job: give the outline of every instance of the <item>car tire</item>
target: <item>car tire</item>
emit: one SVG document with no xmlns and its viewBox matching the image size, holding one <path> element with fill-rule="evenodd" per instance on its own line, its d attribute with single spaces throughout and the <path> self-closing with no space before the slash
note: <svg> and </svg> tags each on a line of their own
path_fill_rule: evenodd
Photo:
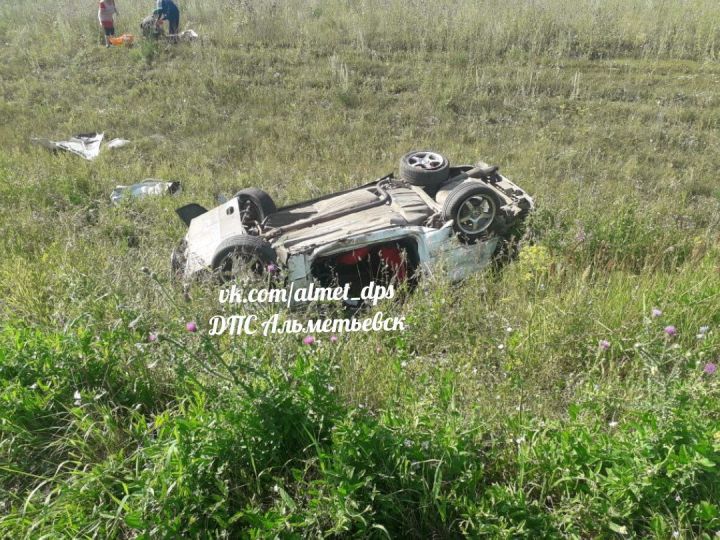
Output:
<svg viewBox="0 0 720 540">
<path fill-rule="evenodd" d="M 277 208 L 271 196 L 263 190 L 256 188 L 246 188 L 236 193 L 235 196 L 238 200 L 242 223 L 246 228 L 256 222 L 261 224 L 267 216 L 276 212 Z"/>
<path fill-rule="evenodd" d="M 448 179 L 450 170 L 449 161 L 439 153 L 431 151 L 413 151 L 402 157 L 400 161 L 400 179 L 404 180 L 413 185 L 426 188 L 434 188 L 438 187 Z"/>
<path fill-rule="evenodd" d="M 441 214 L 443 221 L 452 221 L 459 238 L 467 243 L 473 243 L 489 232 L 494 232 L 495 226 L 499 220 L 501 203 L 499 198 L 492 188 L 479 181 L 465 181 L 451 191 L 444 202 Z"/>
<path fill-rule="evenodd" d="M 213 270 L 223 282 L 236 278 L 244 270 L 250 275 L 258 277 L 270 272 L 269 265 L 275 265 L 277 261 L 277 254 L 273 247 L 264 239 L 256 236 L 246 235 L 236 235 L 221 242 L 217 249 L 213 258 L 212 265 Z"/>
</svg>

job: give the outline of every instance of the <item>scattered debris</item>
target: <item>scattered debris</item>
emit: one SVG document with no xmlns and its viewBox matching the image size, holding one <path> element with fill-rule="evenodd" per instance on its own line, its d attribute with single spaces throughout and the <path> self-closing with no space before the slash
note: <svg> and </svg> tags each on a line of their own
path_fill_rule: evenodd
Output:
<svg viewBox="0 0 720 540">
<path fill-rule="evenodd" d="M 124 139 L 118 138 L 116 138 L 107 143 L 107 148 L 110 149 L 115 149 L 120 148 L 127 145 L 131 143 L 131 141 Z"/>
<path fill-rule="evenodd" d="M 134 43 L 135 36 L 131 34 L 122 34 L 121 36 L 115 37 L 109 37 L 108 39 L 109 43 L 115 46 L 130 46 Z"/>
<path fill-rule="evenodd" d="M 139 183 L 128 186 L 118 185 L 112 192 L 110 197 L 113 204 L 119 204 L 121 200 L 127 197 L 138 198 L 143 198 L 149 196 L 158 196 L 168 194 L 174 194 L 180 192 L 180 183 L 176 181 L 172 182 L 168 182 L 154 179 L 147 179 Z"/>
<path fill-rule="evenodd" d="M 177 36 L 180 40 L 185 41 L 193 41 L 198 40 L 199 36 L 194 30 L 190 29 L 184 31 L 179 33 Z"/>
<path fill-rule="evenodd" d="M 44 138 L 31 138 L 32 142 L 53 151 L 67 151 L 80 156 L 88 160 L 92 160 L 99 155 L 104 136 L 104 133 L 96 133 L 79 134 L 62 141 L 54 141 Z M 106 148 L 111 149 L 116 149 L 128 145 L 131 141 L 120 138 L 114 138 L 106 144 Z"/>
<path fill-rule="evenodd" d="M 104 136 L 104 133 L 89 133 L 85 134 L 79 134 L 63 141 L 53 141 L 43 138 L 35 138 L 31 139 L 32 142 L 54 151 L 64 150 L 80 156 L 87 160 L 92 160 L 98 156 L 100 151 L 100 146 Z"/>
</svg>

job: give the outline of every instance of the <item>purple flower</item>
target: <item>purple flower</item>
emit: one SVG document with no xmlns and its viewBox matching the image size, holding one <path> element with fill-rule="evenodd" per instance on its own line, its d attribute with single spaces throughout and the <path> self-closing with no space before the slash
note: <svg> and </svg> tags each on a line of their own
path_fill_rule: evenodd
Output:
<svg viewBox="0 0 720 540">
<path fill-rule="evenodd" d="M 154 332 L 150 332 L 148 336 L 148 340 L 151 342 L 154 342 L 158 340 L 158 334 Z"/>
<path fill-rule="evenodd" d="M 605 340 L 601 340 L 599 343 L 599 348 L 604 351 L 606 351 L 611 348 L 611 344 L 609 341 Z"/>
<path fill-rule="evenodd" d="M 315 342 L 315 338 L 311 335 L 307 335 L 303 340 L 303 343 L 306 345 L 311 345 Z"/>
<path fill-rule="evenodd" d="M 192 333 L 197 332 L 198 328 L 196 323 L 193 321 L 191 321 L 186 324 L 186 329 L 187 331 Z"/>
<path fill-rule="evenodd" d="M 678 332 L 675 326 L 671 325 L 664 327 L 664 333 L 669 337 L 675 337 L 678 333 Z"/>
<path fill-rule="evenodd" d="M 653 308 L 651 311 L 651 315 L 653 318 L 657 318 L 661 316 L 663 312 L 658 308 Z"/>
<path fill-rule="evenodd" d="M 338 341 L 338 337 L 334 335 L 331 335 L 329 339 L 331 343 L 336 343 Z"/>
<path fill-rule="evenodd" d="M 279 267 L 273 263 L 271 263 L 267 265 L 267 272 L 273 274 L 271 273 L 276 273 L 279 269 Z"/>
<path fill-rule="evenodd" d="M 714 374 L 717 370 L 717 366 L 715 363 L 709 362 L 704 367 L 703 372 L 706 374 L 710 375 Z"/>
</svg>

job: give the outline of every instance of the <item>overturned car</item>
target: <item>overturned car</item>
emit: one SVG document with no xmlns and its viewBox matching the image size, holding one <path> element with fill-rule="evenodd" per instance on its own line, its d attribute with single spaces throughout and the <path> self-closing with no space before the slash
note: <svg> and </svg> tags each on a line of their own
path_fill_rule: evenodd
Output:
<svg viewBox="0 0 720 540">
<path fill-rule="evenodd" d="M 188 227 L 186 236 L 172 255 L 173 272 L 185 280 L 202 275 L 216 275 L 225 281 L 279 273 L 287 286 L 291 282 L 295 288 L 318 284 L 325 287 L 350 284 L 351 291 L 357 291 L 373 281 L 414 281 L 423 273 L 445 271 L 454 282 L 488 265 L 503 243 L 508 241 L 534 205 L 532 197 L 499 173 L 498 169 L 481 162 L 476 165 L 451 166 L 445 157 L 433 151 L 415 151 L 401 158 L 398 178 L 391 174 L 361 186 L 280 208 L 266 192 L 255 188 L 241 190 L 230 200 L 210 210 L 192 203 L 176 211 Z"/>
</svg>

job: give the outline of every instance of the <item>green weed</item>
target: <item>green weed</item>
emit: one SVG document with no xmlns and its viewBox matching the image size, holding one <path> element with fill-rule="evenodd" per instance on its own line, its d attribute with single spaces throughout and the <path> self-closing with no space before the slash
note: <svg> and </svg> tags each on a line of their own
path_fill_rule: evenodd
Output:
<svg viewBox="0 0 720 540">
<path fill-rule="evenodd" d="M 720 221 L 717 66 L 720 9 L 715 2 L 424 1 L 420 0 L 182 2 L 182 28 L 194 28 L 203 39 L 174 46 L 139 39 L 134 48 L 102 48 L 93 5 L 44 1 L 0 3 L 0 376 L 0 536 L 10 538 L 265 538 L 269 537 L 712 538 L 720 529 L 720 413 L 717 365 L 720 361 Z M 377 308 L 406 317 L 406 332 L 341 336 L 304 345 L 301 336 L 208 337 L 208 318 L 220 312 L 216 287 L 198 286 L 184 292 L 170 277 L 169 254 L 185 232 L 173 209 L 191 201 L 212 207 L 219 196 L 257 185 L 283 204 L 356 185 L 391 172 L 405 151 L 433 147 L 457 162 L 490 161 L 535 197 L 538 208 L 518 236 L 515 260 L 451 286 L 440 273 L 422 282 L 404 301 Z M 130 147 L 104 152 L 92 163 L 29 145 L 31 136 L 60 137 L 91 130 L 132 140 Z M 110 205 L 112 188 L 151 177 L 182 182 L 181 195 Z M 149 7 L 122 1 L 118 31 L 134 33 Z"/>
</svg>

